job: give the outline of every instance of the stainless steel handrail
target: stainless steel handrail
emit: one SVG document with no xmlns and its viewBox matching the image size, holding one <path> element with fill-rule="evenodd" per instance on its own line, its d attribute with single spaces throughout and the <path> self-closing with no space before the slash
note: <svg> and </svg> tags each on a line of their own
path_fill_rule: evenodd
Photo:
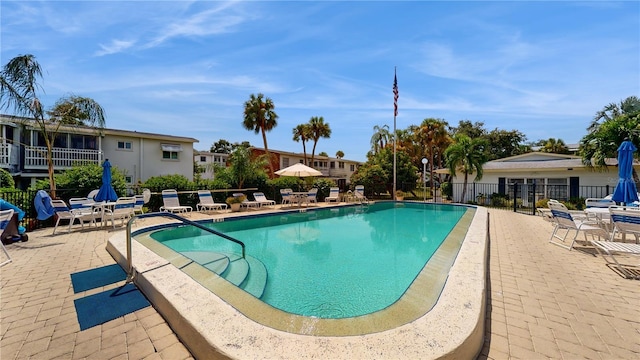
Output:
<svg viewBox="0 0 640 360">
<path fill-rule="evenodd" d="M 154 217 L 168 217 L 182 222 L 182 223 L 194 226 L 200 229 L 211 233 L 238 244 L 242 247 L 242 258 L 245 258 L 245 245 L 243 242 L 218 231 L 209 228 L 198 223 L 172 213 L 166 212 L 154 212 L 152 213 L 148 213 L 135 215 L 127 222 L 126 233 L 127 270 L 127 282 L 132 281 L 134 275 L 132 261 L 132 245 L 131 226 L 135 219 Z"/>
</svg>

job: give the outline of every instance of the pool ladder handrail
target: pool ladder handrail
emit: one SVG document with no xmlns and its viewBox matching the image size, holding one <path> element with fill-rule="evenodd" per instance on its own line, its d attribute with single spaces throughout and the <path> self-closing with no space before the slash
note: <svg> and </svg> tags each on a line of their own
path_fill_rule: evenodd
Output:
<svg viewBox="0 0 640 360">
<path fill-rule="evenodd" d="M 153 212 L 151 213 L 137 214 L 130 218 L 126 227 L 126 241 L 127 263 L 127 278 L 126 282 L 130 282 L 133 280 L 134 272 L 132 261 L 132 245 L 131 226 L 136 219 L 151 217 L 159 217 L 159 216 L 172 218 L 185 224 L 194 226 L 200 229 L 221 237 L 228 240 L 236 243 L 240 245 L 242 250 L 242 258 L 245 258 L 245 244 L 241 241 L 215 230 L 202 225 L 198 223 L 169 212 Z"/>
</svg>

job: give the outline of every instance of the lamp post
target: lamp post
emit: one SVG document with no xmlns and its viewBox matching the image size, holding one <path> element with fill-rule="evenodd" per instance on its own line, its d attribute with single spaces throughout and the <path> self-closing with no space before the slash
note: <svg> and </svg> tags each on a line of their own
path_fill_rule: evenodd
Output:
<svg viewBox="0 0 640 360">
<path fill-rule="evenodd" d="M 428 161 L 426 158 L 422 158 L 421 163 L 422 161 L 423 167 L 423 202 L 426 202 L 426 165 Z"/>
</svg>

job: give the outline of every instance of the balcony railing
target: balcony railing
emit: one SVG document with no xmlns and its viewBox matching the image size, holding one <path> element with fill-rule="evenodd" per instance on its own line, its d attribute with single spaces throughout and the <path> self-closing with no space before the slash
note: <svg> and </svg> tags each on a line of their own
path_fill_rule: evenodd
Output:
<svg viewBox="0 0 640 360">
<path fill-rule="evenodd" d="M 85 163 L 100 163 L 101 158 L 99 150 L 76 149 L 58 148 L 53 148 L 52 157 L 54 168 L 71 168 L 74 164 Z M 47 169 L 47 147 L 25 146 L 25 169 Z"/>
</svg>

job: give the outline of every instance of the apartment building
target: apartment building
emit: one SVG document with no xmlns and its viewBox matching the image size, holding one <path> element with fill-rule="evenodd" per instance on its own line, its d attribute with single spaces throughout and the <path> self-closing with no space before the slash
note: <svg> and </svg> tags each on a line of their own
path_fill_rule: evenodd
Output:
<svg viewBox="0 0 640 360">
<path fill-rule="evenodd" d="M 71 168 L 76 163 L 85 162 L 101 164 L 105 159 L 109 159 L 110 163 L 124 172 L 128 184 L 133 185 L 154 176 L 181 174 L 191 180 L 193 179 L 193 144 L 199 141 L 193 138 L 106 128 L 98 130 L 94 128 L 81 126 L 77 127 L 61 127 L 54 143 L 53 154 L 54 170 L 59 171 Z M 7 115 L 0 115 L 0 167 L 10 172 L 20 188 L 27 188 L 37 180 L 48 177 L 47 153 L 43 136 L 32 119 Z"/>
<path fill-rule="evenodd" d="M 356 161 L 339 158 L 325 156 L 315 155 L 312 164 L 307 163 L 307 165 L 312 167 L 321 172 L 325 178 L 333 179 L 341 189 L 346 189 L 349 183 L 351 176 L 362 163 Z M 285 168 L 296 163 L 305 163 L 304 153 L 295 153 L 269 149 L 269 151 L 272 155 L 276 171 L 280 169 Z M 260 155 L 265 153 L 264 149 L 252 147 L 251 150 L 256 155 Z M 311 162 L 311 155 L 307 153 L 307 162 Z"/>
<path fill-rule="evenodd" d="M 194 150 L 194 161 L 196 165 L 203 167 L 205 171 L 201 175 L 201 179 L 214 179 L 214 174 L 213 169 L 215 165 L 226 167 L 229 155 L 230 154 L 214 153 L 206 151 L 202 151 Z"/>
</svg>

